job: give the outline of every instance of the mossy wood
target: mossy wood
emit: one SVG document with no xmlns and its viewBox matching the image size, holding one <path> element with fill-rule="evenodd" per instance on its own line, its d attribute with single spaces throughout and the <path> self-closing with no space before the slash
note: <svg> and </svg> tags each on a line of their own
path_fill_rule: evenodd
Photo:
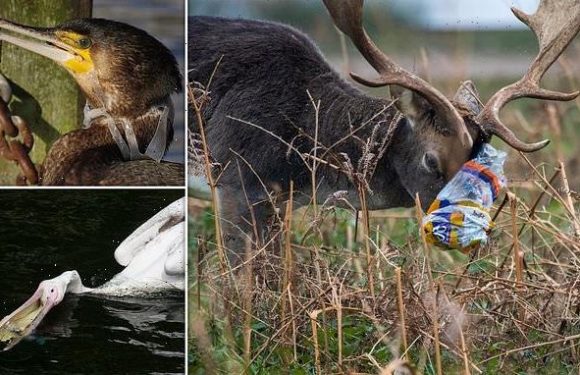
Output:
<svg viewBox="0 0 580 375">
<path fill-rule="evenodd" d="M 10 106 L 12 113 L 23 117 L 30 125 L 35 137 L 35 144 L 31 154 L 33 162 L 39 166 L 52 143 L 62 134 L 78 128 L 82 118 L 83 96 L 75 82 L 64 69 L 48 59 L 7 43 L 2 43 L 0 57 L 0 72 L 8 78 L 13 88 L 13 96 Z M 48 27 L 52 27 L 70 19 L 90 17 L 92 10 L 92 0 L 3 0 L 0 9 L 0 17 L 26 25 Z M 0 159 L 0 185 L 13 185 L 19 172 L 18 167 L 12 162 Z"/>
</svg>

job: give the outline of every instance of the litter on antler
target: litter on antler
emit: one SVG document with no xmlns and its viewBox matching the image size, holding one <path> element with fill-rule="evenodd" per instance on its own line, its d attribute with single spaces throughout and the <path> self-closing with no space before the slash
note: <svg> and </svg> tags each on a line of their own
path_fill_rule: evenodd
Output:
<svg viewBox="0 0 580 375">
<path fill-rule="evenodd" d="M 483 144 L 475 158 L 465 163 L 457 174 L 450 180 L 431 205 L 422 223 L 422 227 L 425 233 L 427 242 L 446 249 L 457 249 L 467 252 L 477 245 L 487 242 L 488 235 L 494 224 L 489 214 L 492 205 L 502 188 L 506 186 L 506 181 L 503 171 L 503 166 L 507 153 L 494 149 L 490 144 Z"/>
</svg>

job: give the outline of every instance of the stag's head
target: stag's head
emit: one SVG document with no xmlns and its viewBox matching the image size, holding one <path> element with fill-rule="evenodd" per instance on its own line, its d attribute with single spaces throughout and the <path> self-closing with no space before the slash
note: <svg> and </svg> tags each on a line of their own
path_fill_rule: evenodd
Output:
<svg viewBox="0 0 580 375">
<path fill-rule="evenodd" d="M 540 88 L 540 81 L 543 75 L 579 32 L 580 28 L 580 2 L 576 0 L 542 0 L 535 14 L 528 15 L 512 7 L 513 13 L 535 33 L 539 43 L 539 52 L 526 73 L 520 80 L 497 91 L 483 106 L 474 85 L 469 81 L 462 84 L 452 100 L 447 99 L 443 94 L 421 78 L 397 65 L 373 43 L 365 31 L 362 21 L 363 0 L 323 0 L 337 27 L 350 38 L 362 55 L 379 74 L 379 79 L 369 81 L 351 72 L 353 79 L 366 86 L 375 87 L 390 85 L 398 107 L 406 119 L 397 131 L 396 151 L 392 153 L 392 161 L 404 187 L 412 197 L 418 192 L 424 205 L 428 205 L 442 188 L 471 156 L 482 141 L 488 141 L 494 134 L 518 151 L 527 152 L 537 151 L 549 144 L 548 140 L 532 143 L 526 143 L 518 139 L 514 134 L 499 118 L 499 110 L 511 100 L 523 97 L 553 100 L 571 100 L 578 96 L 579 92 L 567 94 Z"/>
</svg>

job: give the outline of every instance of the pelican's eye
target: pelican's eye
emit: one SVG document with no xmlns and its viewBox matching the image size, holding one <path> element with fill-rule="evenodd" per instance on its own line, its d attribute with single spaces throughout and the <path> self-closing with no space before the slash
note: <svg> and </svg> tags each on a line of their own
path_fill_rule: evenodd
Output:
<svg viewBox="0 0 580 375">
<path fill-rule="evenodd" d="M 92 45 L 92 43 L 91 39 L 87 38 L 82 38 L 77 41 L 77 43 L 78 47 L 82 49 L 87 49 L 91 47 Z"/>
<path fill-rule="evenodd" d="M 54 293 L 54 289 L 52 288 L 50 291 L 50 293 Z"/>
</svg>

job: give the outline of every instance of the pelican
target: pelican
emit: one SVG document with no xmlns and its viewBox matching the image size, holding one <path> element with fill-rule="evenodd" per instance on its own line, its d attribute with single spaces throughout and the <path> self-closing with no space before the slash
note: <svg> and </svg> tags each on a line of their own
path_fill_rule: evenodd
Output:
<svg viewBox="0 0 580 375">
<path fill-rule="evenodd" d="M 78 294 L 94 294 L 120 297 L 125 296 L 142 296 L 172 290 L 185 290 L 185 245 L 184 241 L 185 225 L 184 215 L 185 211 L 185 198 L 181 198 L 159 212 L 138 228 L 118 246 L 115 252 L 115 260 L 125 268 L 106 283 L 96 288 L 90 288 L 83 285 L 80 275 L 76 270 L 67 271 L 52 279 L 42 281 L 32 296 L 12 313 L 0 321 L 0 344 L 6 345 L 2 351 L 9 350 L 35 329 L 53 307 L 62 302 L 67 293 Z"/>
</svg>

